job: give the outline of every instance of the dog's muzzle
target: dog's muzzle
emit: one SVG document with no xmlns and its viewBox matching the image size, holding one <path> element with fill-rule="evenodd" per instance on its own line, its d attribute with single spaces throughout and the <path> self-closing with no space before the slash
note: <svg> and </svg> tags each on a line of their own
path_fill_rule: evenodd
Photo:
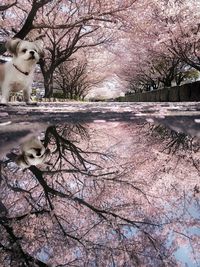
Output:
<svg viewBox="0 0 200 267">
<path fill-rule="evenodd" d="M 31 60 L 35 59 L 35 52 L 33 51 L 31 51 L 29 52 L 31 56 L 27 59 L 29 60 Z"/>
</svg>

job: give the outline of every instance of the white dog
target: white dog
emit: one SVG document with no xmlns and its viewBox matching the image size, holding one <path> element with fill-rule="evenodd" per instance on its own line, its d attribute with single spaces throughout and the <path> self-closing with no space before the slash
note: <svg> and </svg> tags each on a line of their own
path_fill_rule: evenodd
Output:
<svg viewBox="0 0 200 267">
<path fill-rule="evenodd" d="M 27 168 L 33 165 L 36 166 L 36 165 L 44 163 L 44 162 L 50 154 L 50 150 L 47 148 L 45 148 L 41 141 L 37 137 L 33 137 L 28 140 L 21 145 L 21 151 L 22 153 L 17 157 L 16 161 L 17 165 L 21 167 L 23 169 Z"/>
<path fill-rule="evenodd" d="M 18 38 L 15 39 L 12 39 L 6 43 L 6 47 L 9 52 L 13 54 L 12 60 L 6 63 L 0 65 L 0 85 L 2 93 L 1 103 L 6 104 L 8 103 L 10 94 L 11 91 L 16 92 L 23 90 L 24 101 L 27 103 L 30 103 L 30 97 L 32 89 L 33 76 L 36 65 L 39 60 L 43 55 L 43 51 L 40 39 L 34 42 L 24 41 Z"/>
</svg>

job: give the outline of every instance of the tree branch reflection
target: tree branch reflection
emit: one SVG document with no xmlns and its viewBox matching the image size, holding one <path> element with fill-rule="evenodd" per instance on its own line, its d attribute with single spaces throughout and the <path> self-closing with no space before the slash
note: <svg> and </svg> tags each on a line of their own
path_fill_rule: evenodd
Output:
<svg viewBox="0 0 200 267">
<path fill-rule="evenodd" d="M 139 140 L 145 136 L 144 144 L 137 141 L 135 146 L 125 147 L 125 142 L 121 144 L 115 135 L 113 139 L 109 131 L 109 139 L 105 134 L 83 125 L 49 126 L 44 134 L 43 146 L 51 152 L 45 162 L 36 166 L 31 166 L 23 170 L 13 163 L 17 156 L 18 151 L 13 151 L 1 163 L 1 181 L 0 218 L 1 239 L 0 244 L 0 262 L 2 266 L 164 266 L 182 266 L 175 256 L 176 251 L 181 243 L 186 244 L 185 238 L 189 241 L 193 251 L 194 260 L 199 256 L 198 251 L 197 235 L 192 234 L 192 228 L 198 226 L 198 218 L 195 209 L 199 210 L 198 183 L 194 189 L 196 196 L 182 189 L 176 180 L 169 180 L 169 174 L 174 172 L 178 165 L 173 163 L 178 159 L 187 162 L 192 154 L 193 160 L 189 162 L 197 172 L 198 161 L 195 154 L 199 151 L 198 143 L 188 137 L 179 136 L 155 125 L 139 125 L 138 132 L 130 126 L 123 127 L 123 133 L 131 138 L 130 143 L 134 144 L 135 137 Z M 155 154 L 151 148 L 159 146 Z M 101 140 L 102 151 L 97 149 Z M 174 158 L 168 157 L 171 152 Z M 161 162 L 159 166 L 153 164 Z M 186 228 L 191 230 L 187 233 Z"/>
</svg>

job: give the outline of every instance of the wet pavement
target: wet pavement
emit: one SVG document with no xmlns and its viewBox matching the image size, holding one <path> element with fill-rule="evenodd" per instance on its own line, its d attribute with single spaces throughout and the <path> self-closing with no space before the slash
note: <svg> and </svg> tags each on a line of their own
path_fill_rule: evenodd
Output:
<svg viewBox="0 0 200 267">
<path fill-rule="evenodd" d="M 23 141 L 23 138 L 30 134 L 35 134 L 42 131 L 44 129 L 49 125 L 68 123 L 89 123 L 94 122 L 98 123 L 115 121 L 128 122 L 138 121 L 157 122 L 161 123 L 178 132 L 183 132 L 193 136 L 200 137 L 200 102 L 164 103 L 155 103 L 111 102 L 74 102 L 60 103 L 57 102 L 53 103 L 39 103 L 36 105 L 26 105 L 22 103 L 13 103 L 8 106 L 0 106 L 0 142 L 1 154 L 9 147 L 12 147 L 13 140 L 17 142 Z"/>
</svg>

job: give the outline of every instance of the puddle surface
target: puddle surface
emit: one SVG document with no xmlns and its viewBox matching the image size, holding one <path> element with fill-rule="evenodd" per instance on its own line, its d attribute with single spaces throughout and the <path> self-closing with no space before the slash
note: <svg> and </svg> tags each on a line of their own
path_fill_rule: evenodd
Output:
<svg viewBox="0 0 200 267">
<path fill-rule="evenodd" d="M 92 266 L 118 266 L 153 266 L 199 266 L 200 258 L 200 147 L 198 132 L 195 127 L 187 127 L 184 118 L 177 120 L 172 118 L 168 120 L 150 117 L 136 118 L 130 122 L 119 120 L 108 121 L 97 117 L 93 122 L 65 123 L 46 126 L 40 125 L 33 131 L 28 123 L 22 123 L 16 128 L 16 138 L 4 151 L 2 144 L 0 182 L 0 266 Z M 1 136 L 6 140 L 11 140 L 14 136 L 5 132 Z M 189 118 L 187 125 L 199 125 L 193 118 Z M 20 125 L 23 129 L 20 136 Z M 193 135 L 189 135 L 194 128 Z"/>
</svg>

